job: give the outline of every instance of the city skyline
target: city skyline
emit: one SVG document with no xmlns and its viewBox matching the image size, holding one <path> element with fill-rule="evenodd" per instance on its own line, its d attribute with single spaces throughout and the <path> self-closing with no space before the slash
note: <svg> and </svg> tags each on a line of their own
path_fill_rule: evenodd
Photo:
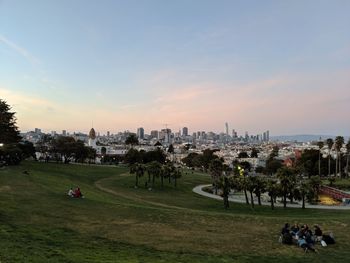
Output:
<svg viewBox="0 0 350 263">
<path fill-rule="evenodd" d="M 93 121 L 95 129 L 105 133 L 127 130 L 136 131 L 140 126 L 149 132 L 154 129 L 164 129 L 166 122 L 173 131 L 188 127 L 190 132 L 199 130 L 219 132 L 226 132 L 225 123 L 229 123 L 229 133 L 234 129 L 240 134 L 250 130 L 252 134 L 269 130 L 275 135 L 301 134 L 350 135 L 350 125 L 346 118 L 350 108 L 350 32 L 348 28 L 350 21 L 350 2 L 346 1 L 253 1 L 249 2 L 243 1 L 176 1 L 106 1 L 102 4 L 94 1 L 64 1 L 50 2 L 0 1 L 0 98 L 6 100 L 17 114 L 18 124 L 21 131 L 29 131 L 37 127 L 47 131 L 77 131 L 88 132 Z"/>
</svg>

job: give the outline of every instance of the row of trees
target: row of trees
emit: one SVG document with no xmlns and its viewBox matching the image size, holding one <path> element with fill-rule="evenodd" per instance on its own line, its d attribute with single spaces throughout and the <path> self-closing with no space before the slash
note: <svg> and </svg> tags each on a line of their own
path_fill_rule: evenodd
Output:
<svg viewBox="0 0 350 263">
<path fill-rule="evenodd" d="M 36 151 L 41 152 L 41 157 L 47 161 L 52 160 L 59 162 L 68 163 L 72 161 L 77 162 L 85 162 L 86 160 L 93 161 L 96 156 L 96 150 L 83 144 L 85 143 L 79 140 L 77 141 L 72 137 L 61 136 L 54 138 L 48 135 L 44 135 L 41 139 L 36 146 Z"/>
<path fill-rule="evenodd" d="M 319 192 L 322 182 L 319 176 L 312 176 L 306 179 L 300 175 L 297 169 L 288 167 L 283 167 L 279 168 L 275 176 L 254 175 L 249 175 L 246 169 L 242 168 L 239 164 L 235 165 L 233 170 L 231 171 L 225 168 L 220 159 L 215 159 L 210 162 L 209 168 L 209 172 L 212 178 L 215 195 L 220 190 L 223 197 L 225 209 L 229 207 L 228 197 L 231 190 L 240 191 L 244 193 L 246 203 L 251 205 L 253 209 L 255 205 L 254 200 L 254 194 L 257 198 L 258 204 L 261 205 L 261 197 L 264 193 L 268 194 L 272 210 L 277 199 L 277 198 L 281 198 L 285 208 L 289 199 L 291 203 L 296 200 L 302 201 L 302 208 L 305 208 L 305 201 L 313 202 L 317 201 Z"/>
<path fill-rule="evenodd" d="M 135 175 L 135 187 L 139 187 L 139 179 L 147 173 L 148 179 L 144 185 L 154 187 L 156 179 L 160 179 L 162 189 L 166 179 L 170 185 L 173 181 L 175 187 L 177 187 L 177 179 L 181 177 L 182 175 L 180 168 L 175 167 L 173 163 L 171 162 L 163 164 L 157 161 L 153 161 L 146 164 L 139 163 L 135 163 L 130 165 L 130 173 Z"/>
</svg>

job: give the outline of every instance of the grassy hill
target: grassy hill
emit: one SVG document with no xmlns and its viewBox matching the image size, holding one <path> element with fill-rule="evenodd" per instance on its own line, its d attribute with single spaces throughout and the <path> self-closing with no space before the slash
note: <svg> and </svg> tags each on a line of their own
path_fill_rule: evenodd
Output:
<svg viewBox="0 0 350 263">
<path fill-rule="evenodd" d="M 149 191 L 142 186 L 146 178 L 141 178 L 140 188 L 134 189 L 134 177 L 129 175 L 127 169 L 122 167 L 103 167 L 25 162 L 19 166 L 0 169 L 0 262 L 166 262 L 348 262 L 350 255 L 348 244 L 350 217 L 350 211 L 340 211 L 288 209 L 279 208 L 272 212 L 269 207 L 257 207 L 254 211 L 245 205 L 233 203 L 228 211 L 224 211 L 222 202 L 203 197 L 192 193 L 192 188 L 196 185 L 210 182 L 210 178 L 204 174 L 187 172 L 179 181 L 177 189 L 166 182 L 163 190 L 158 184 L 153 191 Z M 280 245 L 277 241 L 281 227 L 286 222 L 296 222 L 321 225 L 325 231 L 333 230 L 338 244 L 325 248 L 319 248 L 319 254 L 305 253 L 297 247 Z M 66 196 L 68 188 L 80 186 L 85 197 L 84 199 L 72 199 Z M 29 175 L 23 174 L 25 170 L 29 171 Z"/>
</svg>

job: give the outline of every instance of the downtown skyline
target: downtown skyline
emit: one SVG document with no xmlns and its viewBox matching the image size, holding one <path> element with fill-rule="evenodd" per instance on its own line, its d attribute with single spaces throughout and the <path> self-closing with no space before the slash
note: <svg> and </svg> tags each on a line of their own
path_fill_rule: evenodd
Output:
<svg viewBox="0 0 350 263">
<path fill-rule="evenodd" d="M 350 109 L 350 23 L 350 1 L 229 1 L 111 1 L 34 1 L 5 1 L 0 1 L 0 98 L 6 100 L 17 113 L 18 125 L 21 131 L 29 131 L 37 127 L 46 131 L 61 130 L 88 132 L 92 125 L 102 133 L 127 130 L 134 131 L 140 126 L 147 130 L 162 129 L 166 123 L 173 130 L 187 126 L 192 131 L 201 130 L 219 132 L 225 131 L 224 123 L 228 121 L 231 130 L 236 129 L 239 133 L 272 130 L 274 135 L 305 134 L 350 135 L 350 125 L 347 114 Z"/>
</svg>

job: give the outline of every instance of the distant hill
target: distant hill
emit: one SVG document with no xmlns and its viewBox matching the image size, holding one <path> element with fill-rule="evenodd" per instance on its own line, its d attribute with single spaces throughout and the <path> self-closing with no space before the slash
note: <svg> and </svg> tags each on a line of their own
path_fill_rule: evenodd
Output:
<svg viewBox="0 0 350 263">
<path fill-rule="evenodd" d="M 287 135 L 275 136 L 271 136 L 270 139 L 272 141 L 287 141 L 292 142 L 296 141 L 299 142 L 303 142 L 318 141 L 321 137 L 321 140 L 325 140 L 328 138 L 336 139 L 334 138 L 337 136 L 331 135 L 311 135 L 307 134 L 305 135 Z M 347 141 L 349 138 L 349 136 L 344 136 L 345 140 Z"/>
</svg>

